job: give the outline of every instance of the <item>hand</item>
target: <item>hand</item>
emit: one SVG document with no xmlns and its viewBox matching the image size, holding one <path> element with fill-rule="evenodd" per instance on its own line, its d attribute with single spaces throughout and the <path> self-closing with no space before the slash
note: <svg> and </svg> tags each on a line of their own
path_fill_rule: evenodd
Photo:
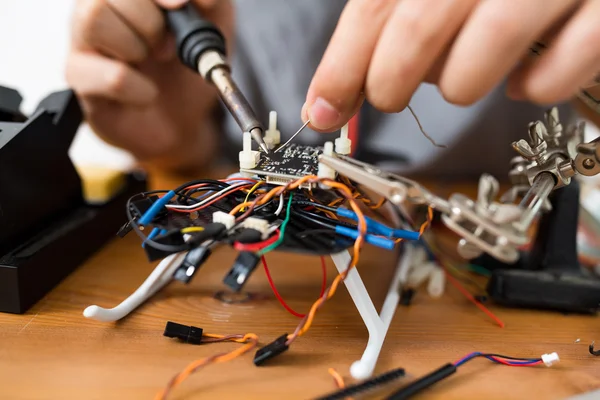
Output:
<svg viewBox="0 0 600 400">
<path fill-rule="evenodd" d="M 218 101 L 217 93 L 197 74 L 183 66 L 177 58 L 174 38 L 167 33 L 164 16 L 159 7 L 176 8 L 184 4 L 187 0 L 78 0 L 73 18 L 71 48 L 67 63 L 66 76 L 68 82 L 80 99 L 87 119 L 94 131 L 107 142 L 130 151 L 139 161 L 156 163 L 165 168 L 193 168 L 199 166 L 214 152 L 215 142 L 212 116 Z M 233 20 L 233 7 L 227 0 L 192 0 L 206 16 L 219 26 L 228 39 L 232 38 Z"/>
<path fill-rule="evenodd" d="M 550 103 L 569 99 L 600 72 L 600 1 L 594 0 L 398 0 L 350 0 L 344 10 L 332 39 L 312 81 L 302 113 L 305 122 L 310 117 L 312 128 L 323 131 L 333 131 L 344 125 L 358 109 L 365 98 L 378 109 L 385 112 L 399 112 L 407 106 L 413 94 L 423 81 L 435 83 L 447 101 L 461 105 L 472 104 L 487 94 L 509 75 L 509 95 L 518 99 L 527 99 L 540 103 Z M 543 41 L 549 48 L 539 56 L 526 58 L 535 41 Z"/>
</svg>

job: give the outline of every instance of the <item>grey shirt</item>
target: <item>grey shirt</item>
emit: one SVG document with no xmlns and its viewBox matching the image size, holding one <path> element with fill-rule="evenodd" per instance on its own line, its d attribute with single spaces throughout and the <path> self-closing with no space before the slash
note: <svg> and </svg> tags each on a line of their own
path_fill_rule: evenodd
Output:
<svg viewBox="0 0 600 400">
<path fill-rule="evenodd" d="M 484 171 L 503 179 L 507 176 L 509 160 L 516 155 L 510 142 L 526 137 L 528 123 L 542 118 L 545 108 L 522 102 L 507 100 L 502 85 L 477 103 L 468 107 L 453 106 L 445 101 L 433 85 L 423 84 L 411 100 L 411 104 L 427 132 L 439 143 L 447 145 L 446 149 L 434 147 L 420 132 L 416 122 L 408 110 L 397 114 L 383 114 L 366 104 L 361 111 L 360 118 L 358 157 L 365 161 L 384 165 L 401 173 L 429 175 L 445 178 L 462 177 L 476 178 Z M 311 79 L 326 48 L 346 1 L 342 0 L 237 0 L 236 49 L 233 59 L 233 73 L 261 120 L 267 123 L 269 110 L 278 111 L 278 125 L 284 141 L 301 126 L 300 113 Z M 230 150 L 239 151 L 242 136 L 231 116 L 225 116 L 225 129 L 231 141 Z M 319 144 L 335 138 L 336 134 L 320 134 L 307 130 L 295 139 L 298 143 Z M 575 114 L 567 104 L 560 108 L 563 124 L 573 119 Z"/>
</svg>

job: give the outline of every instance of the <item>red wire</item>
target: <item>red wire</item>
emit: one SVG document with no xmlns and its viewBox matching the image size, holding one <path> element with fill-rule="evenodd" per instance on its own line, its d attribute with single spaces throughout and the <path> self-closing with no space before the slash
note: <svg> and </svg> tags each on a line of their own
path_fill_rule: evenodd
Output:
<svg viewBox="0 0 600 400">
<path fill-rule="evenodd" d="M 193 209 L 179 209 L 173 208 L 169 210 L 171 210 L 176 212 L 185 213 L 190 213 L 198 211 L 203 209 L 207 207 L 229 195 L 242 189 L 247 188 L 253 186 L 250 184 L 248 185 L 240 186 L 238 187 L 234 190 L 229 191 L 201 206 Z"/>
<path fill-rule="evenodd" d="M 301 314 L 292 309 L 285 301 L 280 294 L 277 289 L 271 276 L 269 269 L 267 265 L 266 258 L 262 255 L 262 261 L 266 276 L 269 284 L 274 294 L 282 306 L 291 314 L 299 318 L 304 318 L 306 314 Z M 326 289 L 327 283 L 326 269 L 326 265 L 324 257 L 321 257 L 321 261 L 323 276 L 321 291 L 319 297 L 322 297 Z"/>
<path fill-rule="evenodd" d="M 523 364 L 518 364 L 509 362 L 494 356 L 489 357 L 495 360 L 495 361 L 504 365 L 511 366 L 527 367 L 541 364 L 544 361 L 535 361 L 531 363 Z"/>
<path fill-rule="evenodd" d="M 357 143 L 359 131 L 359 120 L 360 110 L 350 119 L 348 127 L 348 137 L 351 141 L 352 145 L 351 146 L 351 151 L 350 156 L 354 155 Z"/>
<path fill-rule="evenodd" d="M 241 178 L 229 178 L 221 180 L 220 181 L 220 182 L 239 181 L 246 181 L 254 183 L 258 182 L 257 181 L 253 179 L 247 178 L 243 178 L 239 177 Z M 198 188 L 203 187 L 209 185 L 206 183 L 200 183 L 202 184 L 198 184 L 187 187 L 183 190 L 186 190 Z"/>
<path fill-rule="evenodd" d="M 497 323 L 501 328 L 505 327 L 505 323 L 501 320 L 486 307 L 474 298 L 468 290 L 457 280 L 450 274 L 448 272 L 444 264 L 438 259 L 438 261 L 442 267 L 446 276 L 452 285 L 457 289 L 470 301 Z"/>
<path fill-rule="evenodd" d="M 239 251 L 246 251 L 255 252 L 259 251 L 268 246 L 274 243 L 279 239 L 280 232 L 278 229 L 273 236 L 261 242 L 246 244 L 238 242 L 235 242 L 233 247 Z"/>
<path fill-rule="evenodd" d="M 321 258 L 322 276 L 322 282 L 321 291 L 319 297 L 323 296 L 327 287 L 327 277 L 326 264 L 325 257 L 321 255 L 320 260 Z"/>
</svg>

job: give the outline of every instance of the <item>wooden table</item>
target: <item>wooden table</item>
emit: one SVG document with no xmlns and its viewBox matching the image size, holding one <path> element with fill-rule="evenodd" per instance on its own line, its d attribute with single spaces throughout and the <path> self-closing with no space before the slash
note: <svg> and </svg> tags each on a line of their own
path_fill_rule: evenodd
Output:
<svg viewBox="0 0 600 400">
<path fill-rule="evenodd" d="M 223 288 L 221 281 L 233 262 L 236 253 L 226 248 L 217 251 L 189 285 L 173 283 L 129 317 L 118 323 L 102 323 L 85 319 L 81 313 L 87 305 L 114 306 L 136 289 L 154 267 L 146 261 L 138 240 L 133 234 L 121 240 L 114 240 L 63 282 L 25 315 L 0 314 L 0 399 L 151 399 L 173 375 L 193 360 L 240 346 L 232 343 L 191 346 L 163 337 L 162 333 L 167 320 L 203 327 L 206 332 L 223 334 L 253 332 L 259 335 L 263 344 L 293 330 L 298 321 L 281 307 L 271 293 L 262 270 L 257 270 L 247 286 L 248 291 L 267 297 L 246 304 L 228 305 L 214 299 L 214 293 Z M 514 356 L 533 357 L 556 350 L 562 361 L 553 367 L 513 368 L 493 364 L 485 360 L 476 360 L 461 367 L 456 375 L 421 395 L 419 399 L 559 399 L 600 387 L 600 359 L 590 355 L 586 348 L 593 339 L 600 340 L 600 322 L 594 317 L 491 307 L 507 326 L 501 329 L 449 285 L 442 299 L 432 299 L 423 291 L 417 293 L 410 307 L 399 307 L 384 345 L 377 372 L 402 366 L 411 377 L 419 376 L 474 351 L 495 352 Z M 334 367 L 347 378 L 349 365 L 362 355 L 368 334 L 344 288 L 318 313 L 314 327 L 271 366 L 260 368 L 252 366 L 252 353 L 229 363 L 214 365 L 198 372 L 171 394 L 170 399 L 306 399 L 332 391 L 335 387 L 326 369 Z M 271 271 L 280 291 L 296 310 L 306 310 L 318 295 L 320 284 L 320 267 L 318 258 L 275 253 L 268 257 Z M 366 247 L 358 269 L 380 306 L 385 295 L 396 256 L 392 253 Z M 328 259 L 329 280 L 334 276 L 334 267 Z"/>
</svg>

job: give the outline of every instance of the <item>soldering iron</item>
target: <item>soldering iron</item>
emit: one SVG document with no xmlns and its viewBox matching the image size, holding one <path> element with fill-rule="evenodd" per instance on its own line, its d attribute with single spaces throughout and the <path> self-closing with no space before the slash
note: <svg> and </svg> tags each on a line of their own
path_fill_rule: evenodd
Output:
<svg viewBox="0 0 600 400">
<path fill-rule="evenodd" d="M 200 74 L 206 81 L 212 83 L 217 89 L 222 100 L 243 132 L 248 132 L 266 154 L 270 152 L 263 139 L 264 129 L 256 116 L 249 103 L 231 76 L 231 68 L 226 59 L 226 50 L 225 39 L 222 33 L 214 24 L 202 17 L 194 5 L 188 3 L 182 7 L 174 10 L 165 10 L 167 24 L 175 36 L 179 57 L 183 64 Z"/>
</svg>

